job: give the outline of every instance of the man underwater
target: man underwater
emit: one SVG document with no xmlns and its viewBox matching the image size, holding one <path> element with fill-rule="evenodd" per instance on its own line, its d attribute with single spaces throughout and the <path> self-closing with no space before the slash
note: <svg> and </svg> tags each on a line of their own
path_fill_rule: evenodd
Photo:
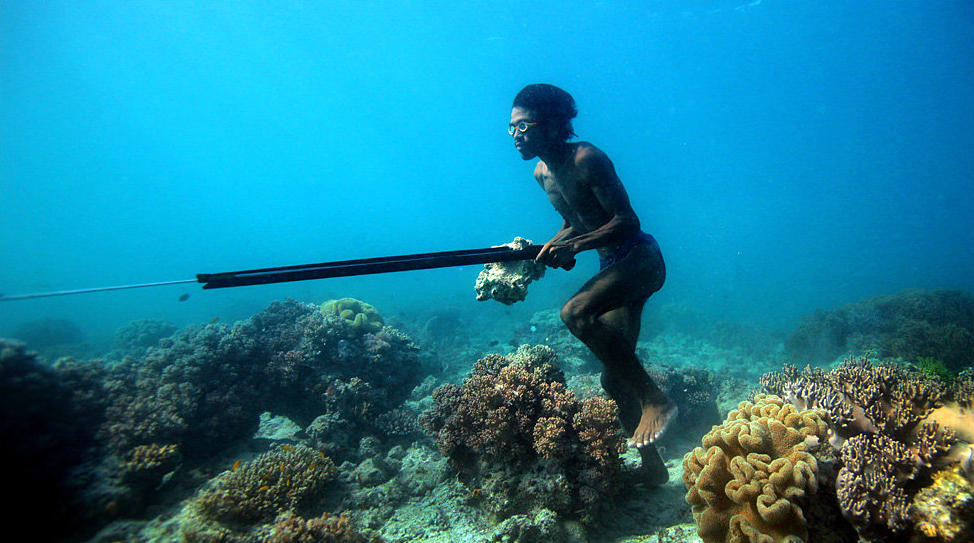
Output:
<svg viewBox="0 0 974 543">
<path fill-rule="evenodd" d="M 563 224 L 555 236 L 543 246 L 536 260 L 550 267 L 570 270 L 575 264 L 575 255 L 595 248 L 600 258 L 601 269 L 561 308 L 561 317 L 573 335 L 582 341 L 604 365 L 601 384 L 618 406 L 624 429 L 630 434 L 629 447 L 638 447 L 642 460 L 642 471 L 648 484 L 663 484 L 668 478 L 667 470 L 653 444 L 664 432 L 678 411 L 642 366 L 635 353 L 643 307 L 647 299 L 663 286 L 666 267 L 655 239 L 640 230 L 640 222 L 631 207 L 627 193 L 606 154 L 588 142 L 568 142 L 575 135 L 571 121 L 577 114 L 575 100 L 565 91 L 549 84 L 533 84 L 524 88 L 514 99 L 509 131 L 523 160 L 540 159 L 534 171 L 535 178 L 563 219 Z"/>
</svg>

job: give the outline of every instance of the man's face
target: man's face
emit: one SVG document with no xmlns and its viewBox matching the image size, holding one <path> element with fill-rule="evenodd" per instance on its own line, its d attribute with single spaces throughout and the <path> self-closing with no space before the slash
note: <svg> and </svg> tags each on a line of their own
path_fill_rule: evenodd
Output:
<svg viewBox="0 0 974 543">
<path fill-rule="evenodd" d="M 537 157 L 539 151 L 543 145 L 544 137 L 539 125 L 529 123 L 538 123 L 537 118 L 533 111 L 514 106 L 511 116 L 510 127 L 515 127 L 513 137 L 514 143 L 523 160 L 529 160 Z M 515 128 L 522 123 L 527 123 L 525 132 Z"/>
</svg>

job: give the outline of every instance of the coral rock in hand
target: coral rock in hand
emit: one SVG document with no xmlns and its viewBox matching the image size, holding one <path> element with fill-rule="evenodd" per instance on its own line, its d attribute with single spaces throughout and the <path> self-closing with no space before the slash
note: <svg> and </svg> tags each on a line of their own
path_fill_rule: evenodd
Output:
<svg viewBox="0 0 974 543">
<path fill-rule="evenodd" d="M 485 269 L 479 274 L 475 287 L 478 301 L 493 299 L 508 305 L 524 300 L 527 294 L 528 285 L 533 281 L 542 278 L 545 272 L 545 266 L 533 260 L 485 264 Z M 513 242 L 504 245 L 516 250 L 526 248 L 531 245 L 531 241 L 517 236 Z"/>
</svg>

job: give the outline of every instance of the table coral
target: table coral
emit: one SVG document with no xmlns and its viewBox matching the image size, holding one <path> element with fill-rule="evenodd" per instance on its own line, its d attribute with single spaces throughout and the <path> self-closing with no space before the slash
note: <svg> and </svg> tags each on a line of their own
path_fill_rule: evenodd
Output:
<svg viewBox="0 0 974 543">
<path fill-rule="evenodd" d="M 809 538 L 801 506 L 806 496 L 817 491 L 817 462 L 810 452 L 825 436 L 827 425 L 820 410 L 798 410 L 777 396 L 757 395 L 754 402 L 742 402 L 736 410 L 731 411 L 724 423 L 715 427 L 703 437 L 702 444 L 684 457 L 684 482 L 688 490 L 686 501 L 691 505 L 701 538 L 708 543 L 737 541 L 759 543 L 802 542 Z"/>
<path fill-rule="evenodd" d="M 421 415 L 421 425 L 435 440 L 442 453 L 451 459 L 470 484 L 482 487 L 487 509 L 501 519 L 517 512 L 545 508 L 564 514 L 576 512 L 591 513 L 600 501 L 614 492 L 622 469 L 620 454 L 624 449 L 624 437 L 618 432 L 616 403 L 603 398 L 590 398 L 582 403 L 565 387 L 563 374 L 553 365 L 555 355 L 548 347 L 522 348 L 512 356 L 489 355 L 477 362 L 471 375 L 461 386 L 447 384 L 433 392 L 434 407 Z"/>
<path fill-rule="evenodd" d="M 522 260 L 510 262 L 491 263 L 485 264 L 484 269 L 478 276 L 475 286 L 478 301 L 493 299 L 507 305 L 511 305 L 526 298 L 529 284 L 534 281 L 543 277 L 545 272 L 545 266 L 533 260 Z M 513 242 L 505 245 L 511 248 L 517 250 L 526 248 L 531 245 L 531 241 L 517 236 Z"/>
</svg>

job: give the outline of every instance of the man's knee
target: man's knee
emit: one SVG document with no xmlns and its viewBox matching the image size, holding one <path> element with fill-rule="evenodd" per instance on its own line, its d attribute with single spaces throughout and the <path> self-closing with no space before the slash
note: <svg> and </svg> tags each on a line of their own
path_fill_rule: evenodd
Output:
<svg viewBox="0 0 974 543">
<path fill-rule="evenodd" d="M 585 311 L 583 305 L 573 300 L 569 300 L 562 308 L 560 314 L 562 320 L 572 333 L 577 336 L 582 335 L 587 331 L 590 330 L 595 323 L 596 316 L 592 315 Z"/>
</svg>

